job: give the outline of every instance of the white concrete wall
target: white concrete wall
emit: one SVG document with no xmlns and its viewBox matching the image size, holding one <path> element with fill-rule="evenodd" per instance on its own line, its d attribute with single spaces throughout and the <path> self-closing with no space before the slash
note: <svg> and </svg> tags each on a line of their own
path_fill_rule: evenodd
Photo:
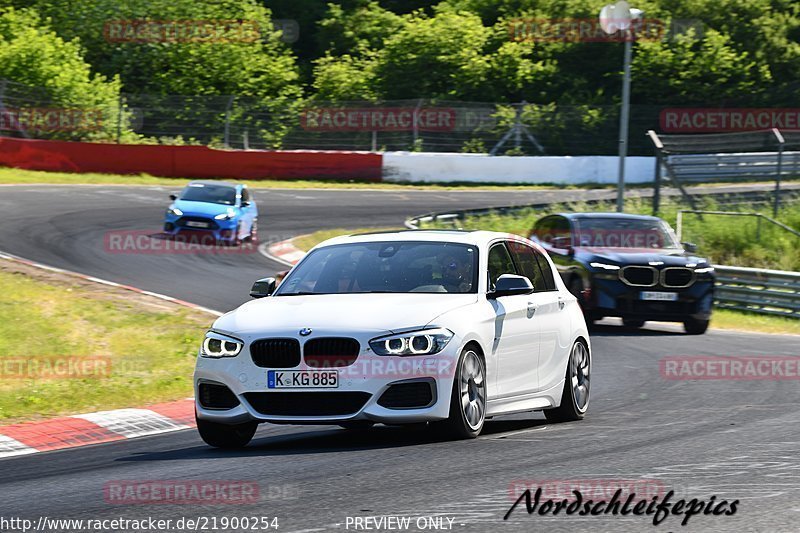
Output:
<svg viewBox="0 0 800 533">
<path fill-rule="evenodd" d="M 502 156 L 491 156 L 478 154 L 393 152 L 386 152 L 383 156 L 383 180 L 409 182 L 453 182 L 541 183 L 577 184 L 584 183 L 616 183 L 618 176 L 618 156 L 528 156 L 524 157 Z M 626 162 L 626 183 L 652 182 L 654 176 L 655 157 L 627 157 Z"/>
</svg>

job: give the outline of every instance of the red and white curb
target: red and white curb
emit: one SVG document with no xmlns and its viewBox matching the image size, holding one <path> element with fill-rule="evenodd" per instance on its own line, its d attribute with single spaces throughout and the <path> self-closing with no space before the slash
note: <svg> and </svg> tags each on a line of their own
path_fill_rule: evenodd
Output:
<svg viewBox="0 0 800 533">
<path fill-rule="evenodd" d="M 16 456 L 116 441 L 165 433 L 191 428 L 195 426 L 194 411 L 194 400 L 190 398 L 182 400 L 154 405 L 147 408 L 136 409 L 128 408 L 76 415 L 0 427 L 0 458 Z"/>
<path fill-rule="evenodd" d="M 265 256 L 270 259 L 290 267 L 294 266 L 297 263 L 306 255 L 306 252 L 298 248 L 293 244 L 294 238 L 286 240 L 266 246 L 266 244 L 259 247 L 259 251 Z"/>
<path fill-rule="evenodd" d="M 144 408 L 130 408 L 96 412 L 5 426 L 0 426 L 0 458 L 36 453 L 152 435 L 187 429 L 195 426 L 193 398 L 160 404 Z M 0 251 L 0 258 L 41 269 L 77 277 L 90 282 L 106 285 L 154 297 L 216 316 L 222 316 L 221 312 L 207 308 L 169 296 L 39 263 Z"/>
</svg>

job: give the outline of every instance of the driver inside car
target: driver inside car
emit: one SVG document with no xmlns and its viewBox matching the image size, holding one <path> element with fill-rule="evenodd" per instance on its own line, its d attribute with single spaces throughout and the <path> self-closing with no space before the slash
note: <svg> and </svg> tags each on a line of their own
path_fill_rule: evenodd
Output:
<svg viewBox="0 0 800 533">
<path fill-rule="evenodd" d="M 462 293 L 469 292 L 472 288 L 473 279 L 471 258 L 462 257 L 458 254 L 447 253 L 440 257 L 439 266 L 441 278 L 440 283 L 447 292 L 456 293 Z"/>
</svg>

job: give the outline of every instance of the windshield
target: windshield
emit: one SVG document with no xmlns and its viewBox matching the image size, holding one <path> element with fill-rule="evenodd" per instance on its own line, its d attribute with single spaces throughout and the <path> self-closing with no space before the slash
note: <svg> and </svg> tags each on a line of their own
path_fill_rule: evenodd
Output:
<svg viewBox="0 0 800 533">
<path fill-rule="evenodd" d="M 473 293 L 477 291 L 477 250 L 475 246 L 440 242 L 399 242 L 395 241 L 345 244 L 320 248 L 310 253 L 289 275 L 279 287 L 276 296 L 286 296 L 302 294 L 406 293 Z"/>
<path fill-rule="evenodd" d="M 613 248 L 658 249 L 672 249 L 680 247 L 671 229 L 664 221 L 659 220 L 622 218 L 582 218 L 576 220 L 575 241 L 575 246 Z"/>
<path fill-rule="evenodd" d="M 179 199 L 181 200 L 213 203 L 227 205 L 235 205 L 236 199 L 236 189 L 229 186 L 200 184 L 188 185 L 183 191 Z"/>
</svg>

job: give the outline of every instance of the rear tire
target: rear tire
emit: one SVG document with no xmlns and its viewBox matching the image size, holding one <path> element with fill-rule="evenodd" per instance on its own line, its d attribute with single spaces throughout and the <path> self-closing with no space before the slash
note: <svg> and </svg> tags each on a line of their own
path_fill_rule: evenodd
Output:
<svg viewBox="0 0 800 533">
<path fill-rule="evenodd" d="M 686 333 L 692 335 L 697 335 L 704 334 L 709 326 L 710 320 L 705 320 L 691 319 L 691 318 L 684 321 L 684 328 Z"/>
<path fill-rule="evenodd" d="M 237 449 L 245 447 L 252 439 L 259 423 L 254 422 L 232 425 L 223 424 L 196 418 L 196 422 L 198 431 L 203 441 L 210 446 L 225 449 Z"/>
<path fill-rule="evenodd" d="M 562 422 L 575 421 L 583 419 L 588 409 L 590 388 L 591 362 L 591 356 L 587 347 L 582 341 L 576 341 L 570 354 L 565 377 L 565 382 L 560 405 L 556 408 L 544 410 L 544 415 L 549 422 Z"/>
<path fill-rule="evenodd" d="M 449 415 L 448 419 L 434 425 L 448 436 L 457 439 L 467 439 L 476 438 L 481 432 L 485 423 L 486 401 L 486 387 L 485 366 L 482 359 L 473 348 L 465 348 L 459 359 L 454 376 Z"/>
</svg>

